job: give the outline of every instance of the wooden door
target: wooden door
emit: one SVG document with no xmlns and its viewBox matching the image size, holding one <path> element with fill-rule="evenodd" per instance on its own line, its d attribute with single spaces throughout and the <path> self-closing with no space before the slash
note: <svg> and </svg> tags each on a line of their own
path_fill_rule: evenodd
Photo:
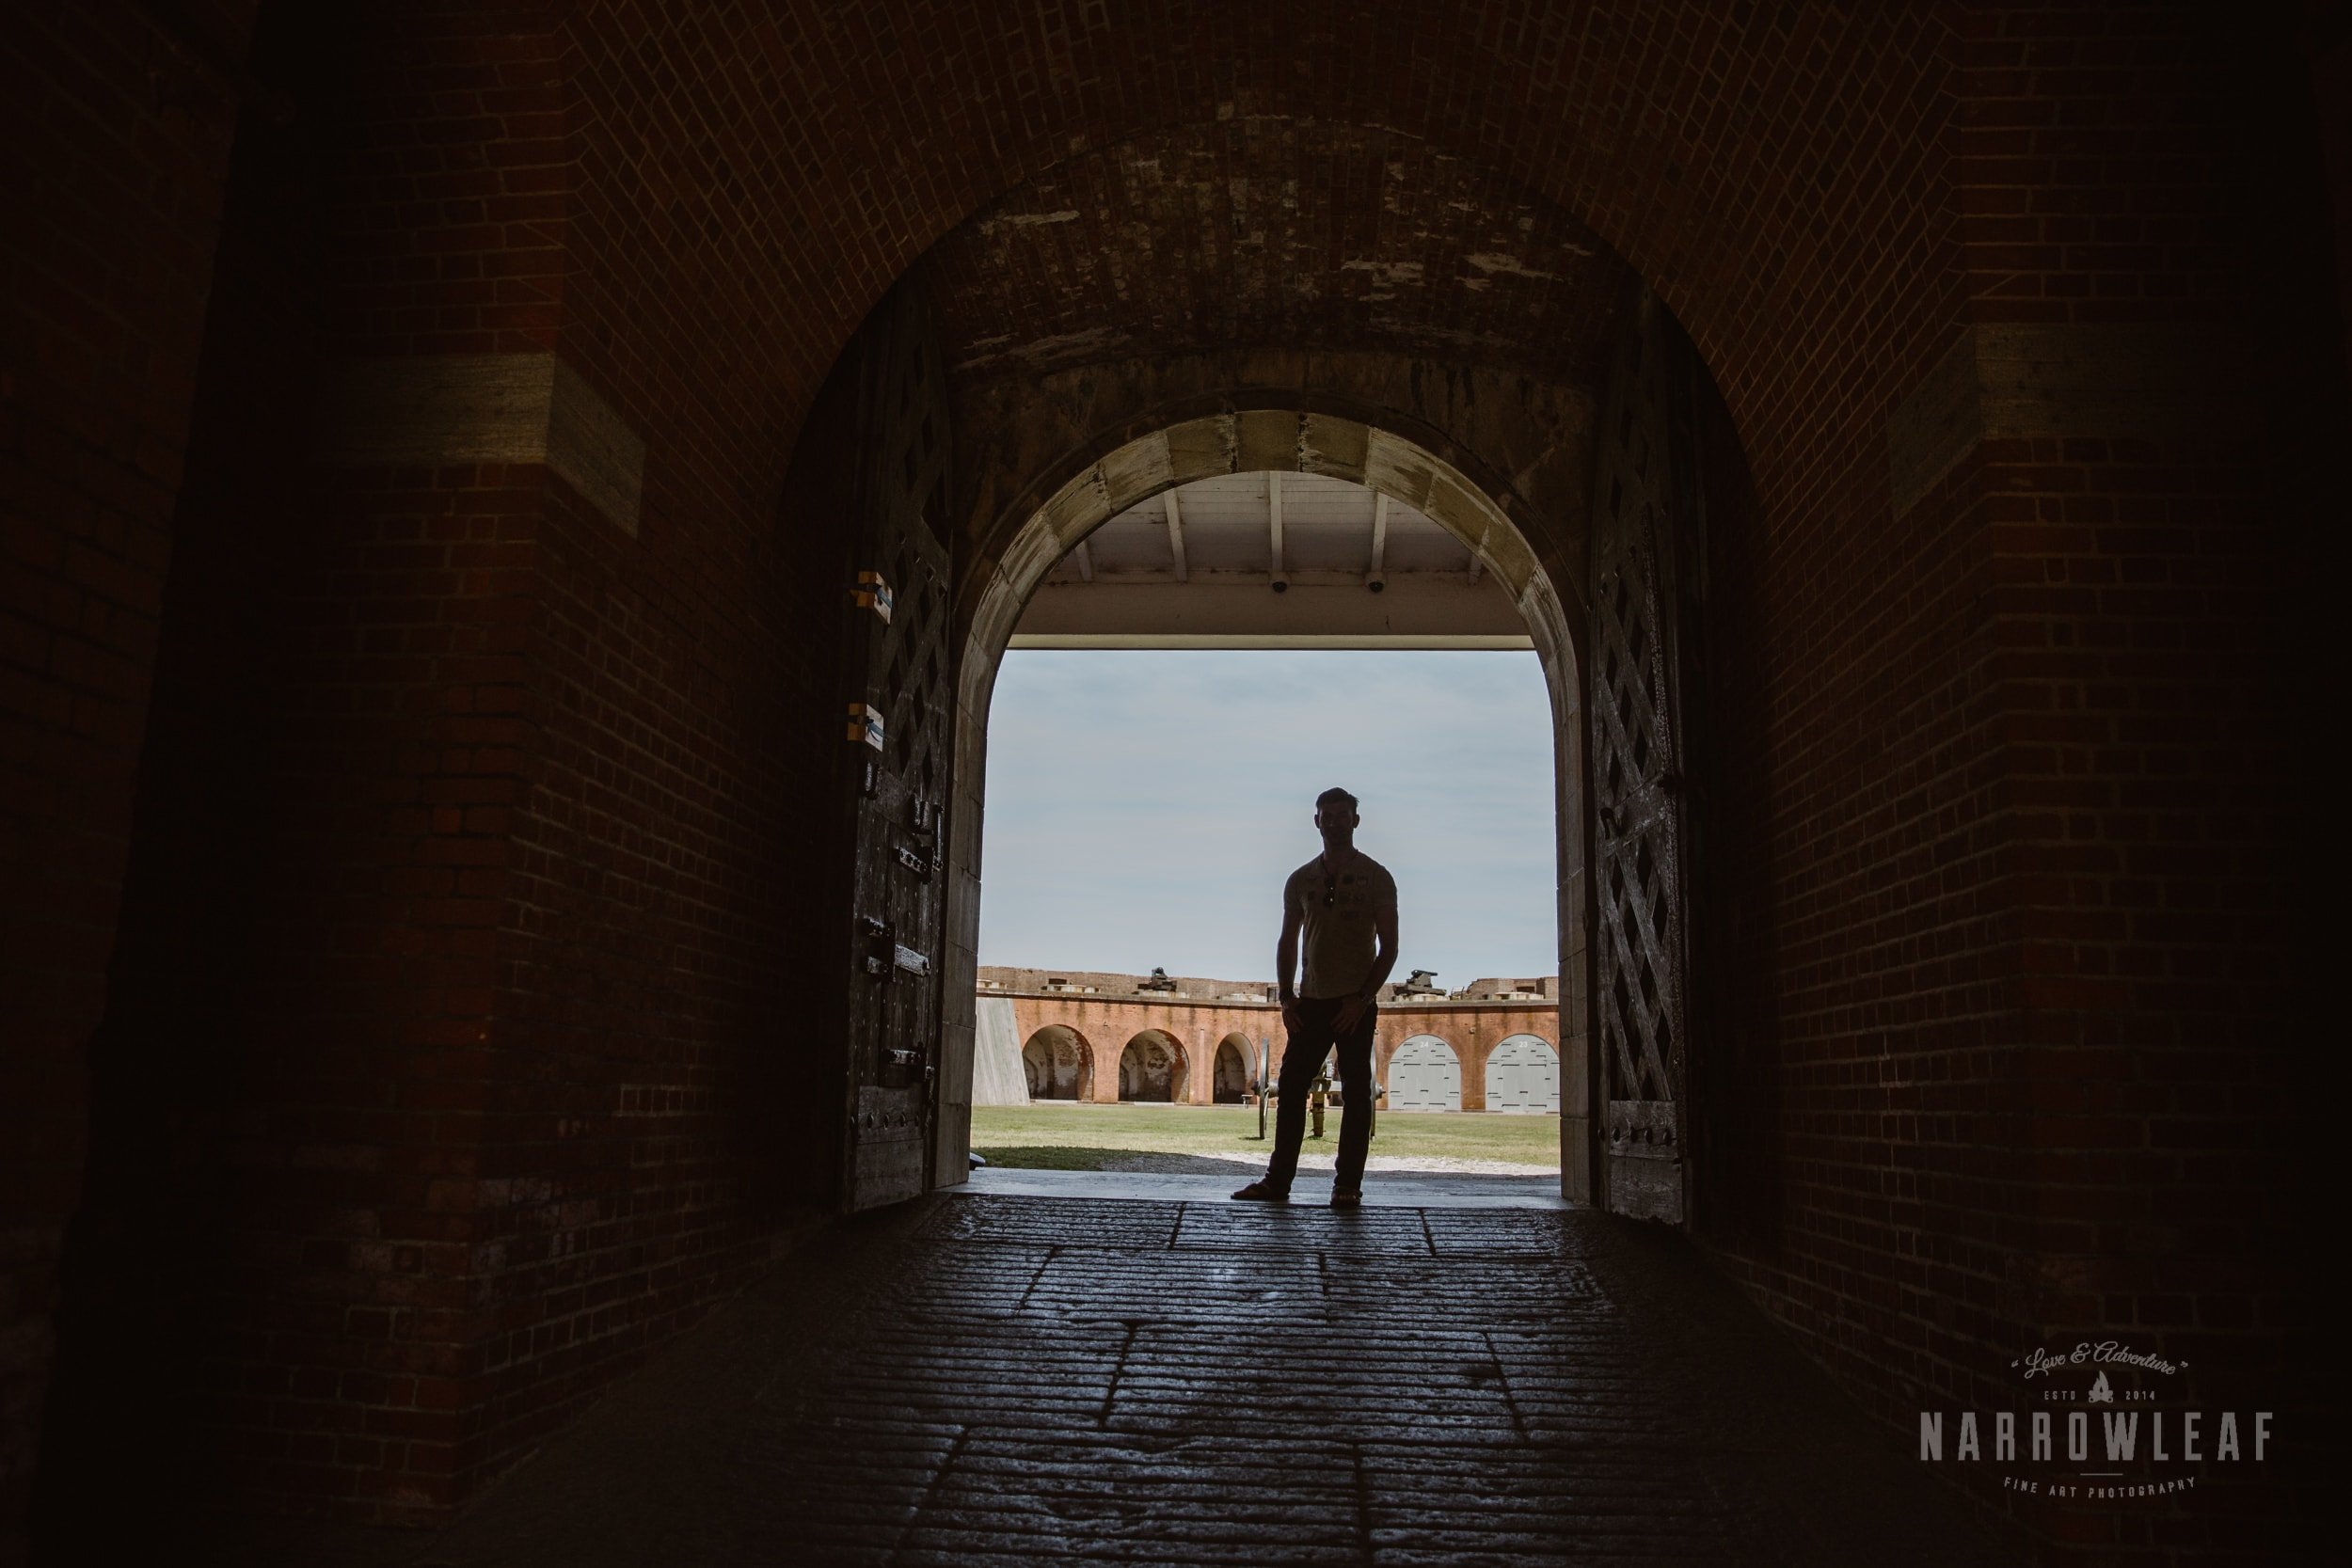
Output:
<svg viewBox="0 0 2352 1568">
<path fill-rule="evenodd" d="M 903 287 L 881 305 L 863 331 L 858 424 L 857 548 L 841 597 L 848 619 L 845 802 L 850 888 L 844 1208 L 858 1211 L 912 1197 L 928 1189 L 938 1083 L 952 676 L 948 642 L 950 557 L 944 542 L 949 451 L 943 365 L 919 298 Z"/>
<path fill-rule="evenodd" d="M 1701 525 L 1692 424 L 1695 357 L 1669 313 L 1644 289 L 1619 344 L 1596 452 L 1589 578 L 1592 604 L 1588 692 L 1596 875 L 1597 1022 L 1599 1040 L 1605 1203 L 1612 1211 L 1679 1224 L 1688 1216 L 1687 1084 L 1691 1044 L 1689 720 L 1693 704 Z"/>
</svg>

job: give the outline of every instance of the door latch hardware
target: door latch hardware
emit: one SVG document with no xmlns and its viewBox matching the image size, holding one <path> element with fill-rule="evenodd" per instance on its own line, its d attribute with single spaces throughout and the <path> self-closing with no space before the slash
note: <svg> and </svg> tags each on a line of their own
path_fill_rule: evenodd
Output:
<svg viewBox="0 0 2352 1568">
<path fill-rule="evenodd" d="M 856 585 L 851 594 L 851 602 L 854 608 L 872 610 L 885 626 L 891 621 L 894 604 L 892 590 L 880 573 L 861 570 L 856 575 Z"/>
<path fill-rule="evenodd" d="M 893 959 L 898 969 L 918 976 L 928 975 L 930 964 L 927 956 L 904 945 L 894 943 Z"/>
<path fill-rule="evenodd" d="M 864 703 L 852 703 L 848 705 L 849 721 L 846 737 L 853 743 L 862 741 L 876 751 L 883 750 L 885 743 L 884 716 L 881 710 Z"/>
</svg>

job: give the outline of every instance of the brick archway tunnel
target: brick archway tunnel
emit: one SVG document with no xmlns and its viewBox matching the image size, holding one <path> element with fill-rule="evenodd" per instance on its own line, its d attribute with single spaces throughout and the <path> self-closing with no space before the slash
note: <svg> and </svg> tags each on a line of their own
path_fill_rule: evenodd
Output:
<svg viewBox="0 0 2352 1568">
<path fill-rule="evenodd" d="M 999 28 L 930 6 L 343 7 L 102 0 L 38 9 L 1 44 L 14 113 L 5 571 L 5 1255 L 0 1257 L 0 1538 L 21 1558 L 40 1531 L 229 1514 L 441 1524 L 722 1304 L 774 1282 L 775 1255 L 841 1200 L 861 1128 L 915 1185 L 955 1174 L 954 1067 L 973 1026 L 934 1003 L 928 1056 L 850 1058 L 865 978 L 968 995 L 977 952 L 865 927 L 833 823 L 860 787 L 842 732 L 861 591 L 850 497 L 876 483 L 882 327 L 934 396 L 915 530 L 950 634 L 886 682 L 956 754 L 985 743 L 985 678 L 957 650 L 1069 544 L 1051 529 L 1201 470 L 1334 474 L 1407 488 L 1477 538 L 1549 627 L 1564 746 L 1599 717 L 1590 627 L 1629 579 L 1594 568 L 1595 487 L 1630 330 L 1661 320 L 1697 369 L 1688 465 L 1710 481 L 1689 669 L 1710 749 L 1643 786 L 1705 824 L 1688 1038 L 1683 1247 L 1905 1446 L 1918 1408 L 2006 1408 L 2026 1349 L 2115 1338 L 2185 1369 L 2176 1397 L 2217 1409 L 2307 1401 L 2318 1136 L 2301 779 L 2303 531 L 2341 436 L 2345 289 L 2332 243 L 2344 33 L 2327 7 L 2265 27 L 2194 7 L 1638 5 L 1009 8 Z M 1958 1488 L 2048 1553 L 2283 1552 L 2296 1496 L 2273 1472 L 2231 1472 L 2140 1512 L 2012 1495 L 1973 1470 Z M 1562 1017 L 1565 1096 L 1602 1085 L 1601 910 L 1583 858 L 1598 833 L 1581 766 L 1564 769 Z M 971 778 L 916 778 L 890 876 L 950 931 L 977 917 Z M 1608 1168 L 1607 1103 L 1588 1104 L 1572 1167 Z"/>
</svg>

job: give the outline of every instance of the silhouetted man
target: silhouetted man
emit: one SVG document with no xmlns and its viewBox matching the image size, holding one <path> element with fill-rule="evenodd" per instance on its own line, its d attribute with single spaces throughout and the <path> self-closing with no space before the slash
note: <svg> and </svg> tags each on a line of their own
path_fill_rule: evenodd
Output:
<svg viewBox="0 0 2352 1568">
<path fill-rule="evenodd" d="M 1278 958 L 1279 990 L 1288 1041 L 1279 1071 L 1275 1146 L 1266 1174 L 1232 1195 L 1238 1199 L 1287 1202 L 1303 1139 L 1310 1089 L 1327 1053 L 1336 1049 L 1343 1101 L 1331 1206 L 1358 1207 L 1371 1133 L 1372 1051 L 1377 995 L 1396 958 L 1398 895 L 1389 871 L 1353 847 L 1359 819 L 1355 796 L 1335 787 L 1317 797 L 1314 821 L 1324 839 L 1324 853 L 1291 874 L 1285 884 Z M 1294 988 L 1304 933 L 1304 974 Z"/>
</svg>

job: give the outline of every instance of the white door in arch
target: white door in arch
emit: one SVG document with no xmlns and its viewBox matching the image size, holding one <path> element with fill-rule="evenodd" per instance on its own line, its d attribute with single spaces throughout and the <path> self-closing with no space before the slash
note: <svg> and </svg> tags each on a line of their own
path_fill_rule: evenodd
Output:
<svg viewBox="0 0 2352 1568">
<path fill-rule="evenodd" d="M 1450 1044 L 1434 1036 L 1421 1035 L 1407 1038 L 1391 1058 L 1387 1079 L 1387 1104 L 1391 1111 L 1460 1111 L 1462 1102 L 1460 1061 Z"/>
<path fill-rule="evenodd" d="M 1560 1110 L 1559 1054 L 1551 1045 L 1534 1035 L 1515 1035 L 1499 1043 L 1486 1060 L 1485 1078 L 1486 1109 L 1493 1112 L 1556 1113 Z"/>
</svg>

